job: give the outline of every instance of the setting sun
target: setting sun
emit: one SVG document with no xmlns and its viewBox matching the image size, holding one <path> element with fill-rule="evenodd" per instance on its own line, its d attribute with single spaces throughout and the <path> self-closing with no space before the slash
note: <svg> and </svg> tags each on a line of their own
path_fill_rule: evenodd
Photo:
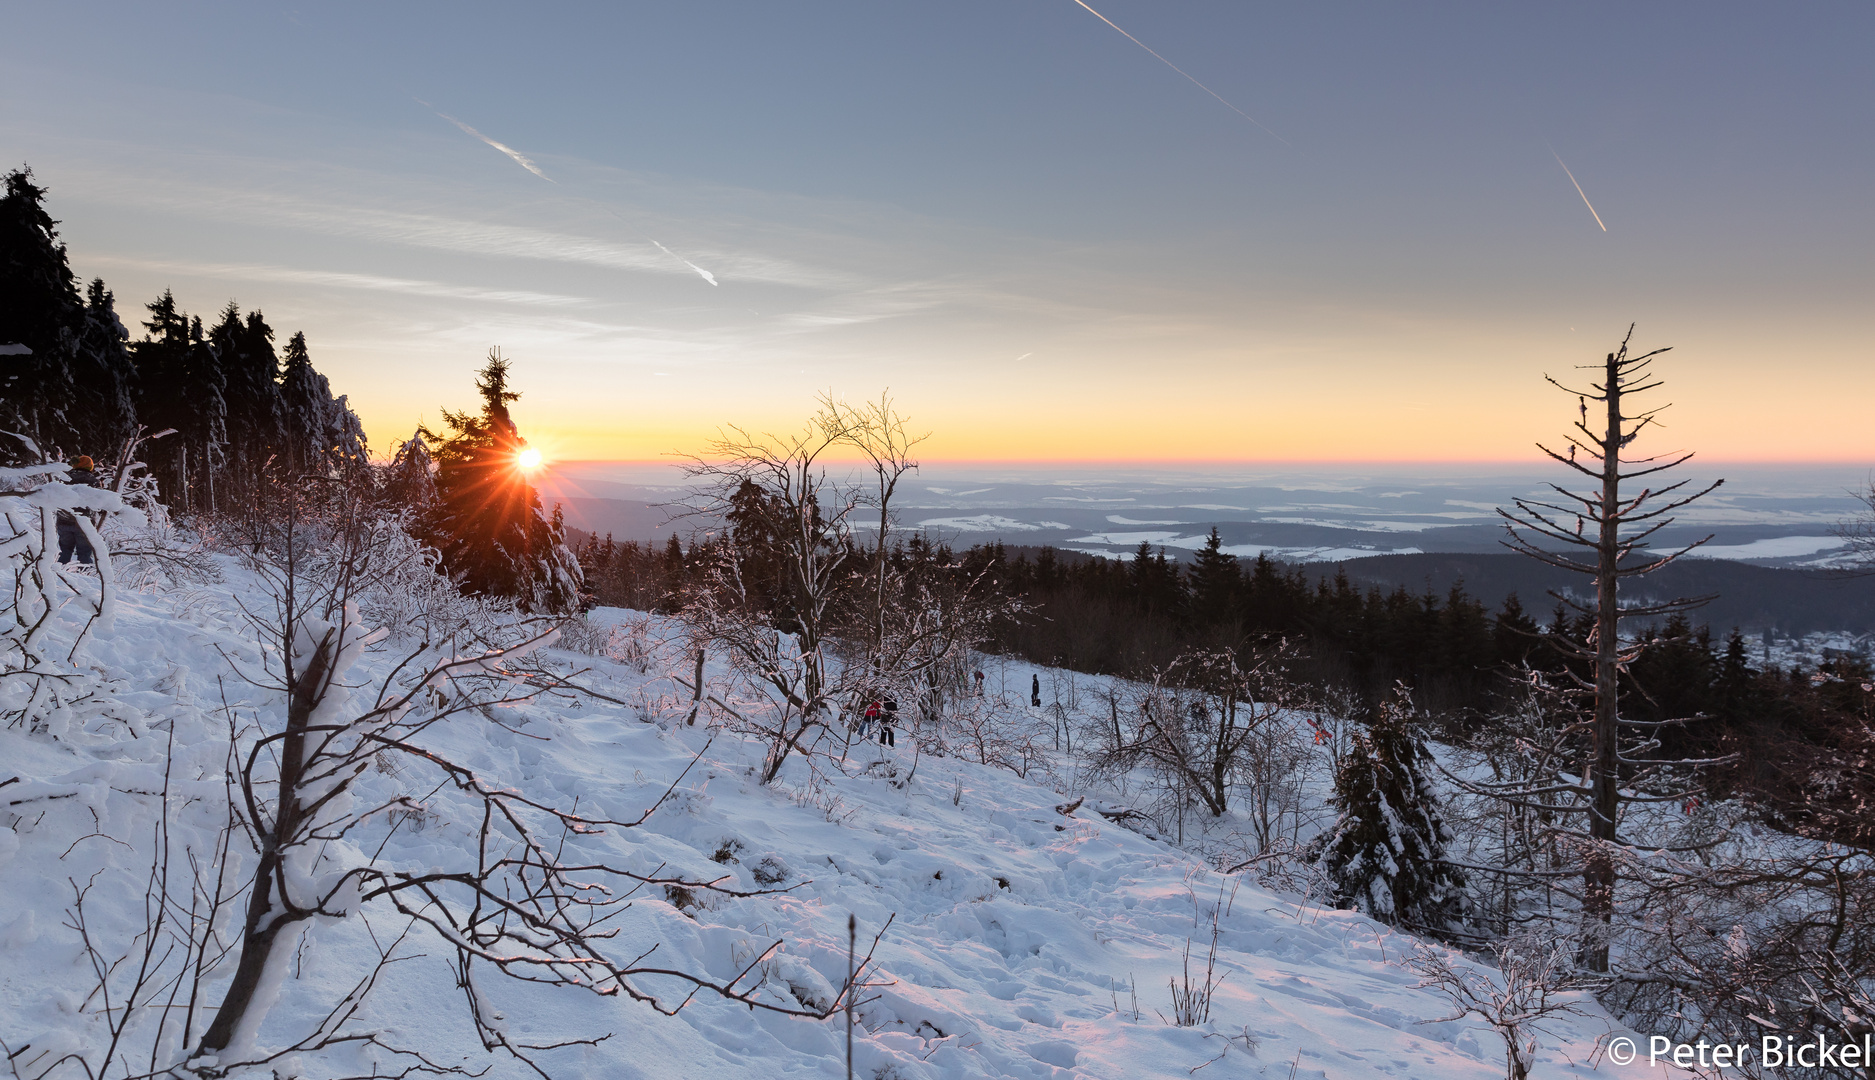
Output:
<svg viewBox="0 0 1875 1080">
<path fill-rule="evenodd" d="M 534 470 L 543 464 L 542 456 L 539 450 L 530 447 L 522 450 L 516 455 L 516 465 L 523 470 Z"/>
</svg>

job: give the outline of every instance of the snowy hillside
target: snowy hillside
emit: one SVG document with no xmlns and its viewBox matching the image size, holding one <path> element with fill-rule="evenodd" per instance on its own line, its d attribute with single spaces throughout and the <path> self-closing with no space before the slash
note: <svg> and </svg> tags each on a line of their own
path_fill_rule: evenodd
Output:
<svg viewBox="0 0 1875 1080">
<path fill-rule="evenodd" d="M 589 858 L 654 878 L 715 879 L 750 896 L 650 884 L 609 917 L 607 952 L 718 980 L 790 1009 L 825 1009 L 846 980 L 848 912 L 857 916 L 861 954 L 881 931 L 855 1037 L 855 1075 L 871 1078 L 1238 1076 L 1488 1078 L 1504 1075 L 1502 1041 L 1478 1020 L 1432 1022 L 1451 1007 L 1402 966 L 1413 940 L 1361 917 L 1270 892 L 1082 808 L 1058 813 L 1073 797 L 992 767 L 867 743 L 812 761 L 796 756 L 772 786 L 756 783 L 763 747 L 703 720 L 686 727 L 682 659 L 658 648 L 675 626 L 611 609 L 594 620 L 620 626 L 611 660 L 549 648 L 535 672 L 559 672 L 594 694 L 564 688 L 503 707 L 458 713 L 421 730 L 423 747 L 532 802 L 624 823 L 657 806 L 643 824 L 563 837 L 567 863 Z M 216 557 L 211 579 L 129 593 L 66 661 L 85 607 L 59 608 L 46 650 L 62 677 L 0 680 L 0 797 L 7 799 L 0 820 L 0 1032 L 17 1075 L 82 1075 L 78 1054 L 95 1064 L 123 1022 L 122 991 L 136 971 L 178 964 L 175 935 L 143 935 L 155 897 L 166 893 L 179 926 L 203 924 L 202 890 L 252 871 L 255 856 L 243 836 L 217 849 L 216 824 L 225 820 L 230 733 L 277 723 L 282 695 L 254 683 L 265 662 L 248 615 L 269 605 L 262 581 L 232 558 Z M 292 1045 L 326 1022 L 383 955 L 391 957 L 346 1028 L 373 1038 L 281 1057 L 241 1074 L 311 1077 L 396 1072 L 417 1062 L 386 1047 L 420 1051 L 432 1066 L 531 1076 L 515 1059 L 482 1050 L 448 946 L 386 904 L 366 900 L 310 924 L 290 961 L 269 974 L 279 995 L 251 1040 L 254 1054 Z M 528 1053 L 555 1077 L 843 1077 L 844 1022 L 779 1015 L 700 991 L 673 1019 L 623 997 L 504 979 L 484 963 L 468 982 L 488 1028 L 523 1046 L 605 1039 Z M 385 807 L 322 848 L 318 861 L 420 872 L 472 862 L 481 823 L 433 777 L 387 760 L 357 778 L 353 805 Z M 171 993 L 141 1000 L 109 1075 L 143 1075 L 176 1061 L 185 1008 L 197 1032 L 233 958 L 207 949 L 201 1002 Z M 392 622 L 348 672 L 354 703 L 391 684 L 416 632 L 408 597 L 382 597 L 373 611 Z M 1537 1076 L 1588 1075 L 1598 1040 L 1618 1028 L 1587 998 L 1581 1016 L 1559 1018 L 1538 1057 Z M 1207 1023 L 1177 1027 L 1168 983 L 1186 968 L 1202 984 L 1215 913 L 1217 987 Z M 635 983 L 668 1010 L 693 988 L 649 973 Z M 219 948 L 238 940 L 234 904 L 219 913 Z"/>
</svg>

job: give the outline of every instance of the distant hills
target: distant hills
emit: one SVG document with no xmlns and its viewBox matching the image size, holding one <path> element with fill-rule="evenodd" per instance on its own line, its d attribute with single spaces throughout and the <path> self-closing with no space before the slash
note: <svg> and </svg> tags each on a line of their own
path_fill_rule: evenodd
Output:
<svg viewBox="0 0 1875 1080">
<path fill-rule="evenodd" d="M 897 502 L 901 523 L 960 549 L 1000 541 L 1013 553 L 1051 545 L 1065 558 L 1129 558 L 1141 542 L 1175 560 L 1190 560 L 1214 526 L 1227 552 L 1249 560 L 1259 554 L 1330 578 L 1340 569 L 1361 584 L 1444 592 L 1461 579 L 1469 592 L 1494 608 L 1514 592 L 1530 612 L 1544 618 L 1554 606 L 1550 590 L 1584 590 L 1587 581 L 1504 551 L 1494 508 L 1542 490 L 1542 472 L 1490 474 L 1428 466 L 1394 468 L 1326 466 L 1287 473 L 1223 467 L 1211 469 L 984 467 L 964 476 L 953 469 L 923 471 Z M 1866 487 L 1864 466 L 1768 467 L 1726 466 L 1727 486 L 1688 510 L 1653 540 L 1667 549 L 1712 536 L 1700 553 L 1636 584 L 1637 596 L 1717 595 L 1695 619 L 1723 632 L 1734 626 L 1794 635 L 1822 631 L 1875 632 L 1875 579 L 1850 577 L 1824 569 L 1842 545 L 1833 528 L 1864 510 L 1851 493 Z M 596 536 L 661 544 L 673 533 L 686 537 L 717 523 L 673 516 L 686 482 L 671 466 L 633 468 L 590 463 L 559 468 L 540 485 L 544 502 L 562 504 L 568 525 Z"/>
<path fill-rule="evenodd" d="M 1629 579 L 1633 600 L 1709 595 L 1718 597 L 1690 617 L 1722 634 L 1735 625 L 1750 630 L 1774 629 L 1789 636 L 1821 631 L 1875 632 L 1875 576 L 1854 577 L 1831 571 L 1775 568 L 1717 559 L 1684 559 L 1640 579 Z M 1551 590 L 1586 598 L 1592 595 L 1592 581 L 1509 552 L 1499 553 L 1432 553 L 1376 556 L 1335 564 L 1313 564 L 1307 568 L 1311 575 L 1331 577 L 1340 570 L 1357 583 L 1444 593 L 1461 580 L 1467 592 L 1495 608 L 1514 592 L 1527 610 L 1542 620 L 1554 607 Z"/>
</svg>

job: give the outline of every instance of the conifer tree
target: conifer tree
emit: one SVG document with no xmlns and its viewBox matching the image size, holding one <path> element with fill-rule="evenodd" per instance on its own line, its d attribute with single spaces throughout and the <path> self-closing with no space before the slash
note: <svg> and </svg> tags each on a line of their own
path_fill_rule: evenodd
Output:
<svg viewBox="0 0 1875 1080">
<path fill-rule="evenodd" d="M 1412 703 L 1403 686 L 1380 707 L 1372 727 L 1355 737 L 1353 747 L 1341 760 L 1332 801 L 1340 813 L 1336 826 L 1319 842 L 1319 861 L 1333 885 L 1336 904 L 1357 909 L 1373 918 L 1412 929 L 1437 931 L 1453 927 L 1463 915 L 1463 873 L 1444 862 L 1444 847 L 1451 837 L 1440 816 L 1437 797 L 1425 774 L 1432 764 L 1425 747 L 1411 727 Z"/>
<path fill-rule="evenodd" d="M 303 332 L 296 332 L 289 340 L 283 359 L 281 390 L 287 466 L 296 476 L 322 470 L 327 450 L 334 444 L 335 434 L 330 429 L 328 403 L 331 397 L 329 385 L 325 377 L 313 369 Z"/>
<path fill-rule="evenodd" d="M 1184 596 L 1177 568 L 1166 556 L 1163 547 L 1155 553 L 1149 543 L 1142 540 L 1129 565 L 1130 583 L 1140 608 L 1149 613 L 1175 615 L 1182 609 Z"/>
<path fill-rule="evenodd" d="M 1222 552 L 1219 530 L 1213 525 L 1204 547 L 1198 551 L 1188 575 L 1192 613 L 1202 625 L 1221 626 L 1231 621 L 1236 615 L 1241 578 L 1236 558 Z"/>
<path fill-rule="evenodd" d="M 198 318 L 191 318 L 178 307 L 172 293 L 167 289 L 161 297 L 147 305 L 146 337 L 132 345 L 138 391 L 137 412 L 140 421 L 151 428 L 174 428 L 178 434 L 165 442 L 164 450 L 151 461 L 152 470 L 173 507 L 209 509 L 214 504 L 213 472 L 225 452 L 226 430 L 225 380 Z"/>
<path fill-rule="evenodd" d="M 1738 726 L 1756 714 L 1761 703 L 1761 696 L 1758 684 L 1758 672 L 1751 667 L 1745 640 L 1741 630 L 1735 626 L 1728 637 L 1725 650 L 1713 689 L 1717 717 L 1728 726 Z"/>
<path fill-rule="evenodd" d="M 137 425 L 135 372 L 127 346 L 129 333 L 115 311 L 114 298 L 101 279 L 93 279 L 89 284 L 82 325 L 72 365 L 75 407 L 70 418 L 83 451 L 102 460 L 116 458 L 135 434 Z"/>
<path fill-rule="evenodd" d="M 34 183 L 30 168 L 7 173 L 0 199 L 0 349 L 0 428 L 29 436 L 48 454 L 60 449 L 79 454 L 70 418 L 75 409 L 72 363 L 84 314 L 64 246 L 44 205 L 45 189 Z M 20 454 L 24 448 L 13 439 L 4 439 L 0 455 Z"/>
<path fill-rule="evenodd" d="M 340 395 L 330 401 L 329 409 L 330 423 L 334 436 L 330 457 L 333 469 L 341 476 L 357 477 L 369 464 L 368 444 L 361 420 L 349 406 L 349 395 Z"/>
<path fill-rule="evenodd" d="M 283 357 L 280 390 L 283 414 L 284 462 L 293 475 L 351 476 L 368 461 L 368 452 L 361 422 L 349 408 L 346 396 L 333 397 L 327 378 L 313 368 L 304 334 L 298 331 L 290 338 Z"/>
<path fill-rule="evenodd" d="M 668 538 L 659 569 L 663 584 L 663 590 L 666 599 L 679 595 L 685 582 L 686 568 L 686 557 L 676 533 L 674 531 Z"/>
<path fill-rule="evenodd" d="M 228 472 L 244 482 L 283 447 L 285 434 L 284 404 L 279 384 L 279 362 L 272 344 L 274 333 L 257 310 L 243 318 L 237 306 L 231 301 L 209 336 L 227 384 L 224 393 L 227 408 Z"/>
<path fill-rule="evenodd" d="M 444 566 L 472 592 L 513 598 L 531 611 L 570 611 L 578 604 L 581 578 L 577 560 L 565 545 L 563 529 L 547 517 L 518 457 L 527 446 L 511 417 L 507 406 L 521 395 L 508 389 L 509 363 L 493 349 L 475 384 L 484 402 L 480 413 L 443 411 L 447 435 L 421 430 L 435 458 L 437 502 L 424 527 L 425 539 L 441 553 Z"/>
<path fill-rule="evenodd" d="M 437 492 L 433 475 L 433 460 L 420 428 L 412 437 L 399 445 L 385 474 L 383 488 L 385 498 L 393 505 L 407 510 L 419 518 L 431 511 L 437 501 Z"/>
</svg>

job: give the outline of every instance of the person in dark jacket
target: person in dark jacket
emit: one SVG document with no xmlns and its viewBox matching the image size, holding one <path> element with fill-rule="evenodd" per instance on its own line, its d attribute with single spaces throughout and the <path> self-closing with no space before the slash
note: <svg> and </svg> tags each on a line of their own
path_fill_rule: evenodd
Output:
<svg viewBox="0 0 1875 1080">
<path fill-rule="evenodd" d="M 895 740 L 894 727 L 897 721 L 898 706 L 895 699 L 888 697 L 883 701 L 883 711 L 881 720 L 880 741 L 882 746 L 895 746 Z"/>
<path fill-rule="evenodd" d="M 71 511 L 61 510 L 57 512 L 56 525 L 59 547 L 59 563 L 66 564 L 76 554 L 80 563 L 84 565 L 93 565 L 95 561 L 95 552 Z M 95 464 L 90 456 L 80 456 L 74 460 L 68 474 L 67 483 L 78 486 L 97 487 L 99 478 L 94 470 Z"/>
<path fill-rule="evenodd" d="M 1042 705 L 1041 688 L 1038 674 L 1032 676 L 1032 706 L 1038 708 Z"/>
</svg>

